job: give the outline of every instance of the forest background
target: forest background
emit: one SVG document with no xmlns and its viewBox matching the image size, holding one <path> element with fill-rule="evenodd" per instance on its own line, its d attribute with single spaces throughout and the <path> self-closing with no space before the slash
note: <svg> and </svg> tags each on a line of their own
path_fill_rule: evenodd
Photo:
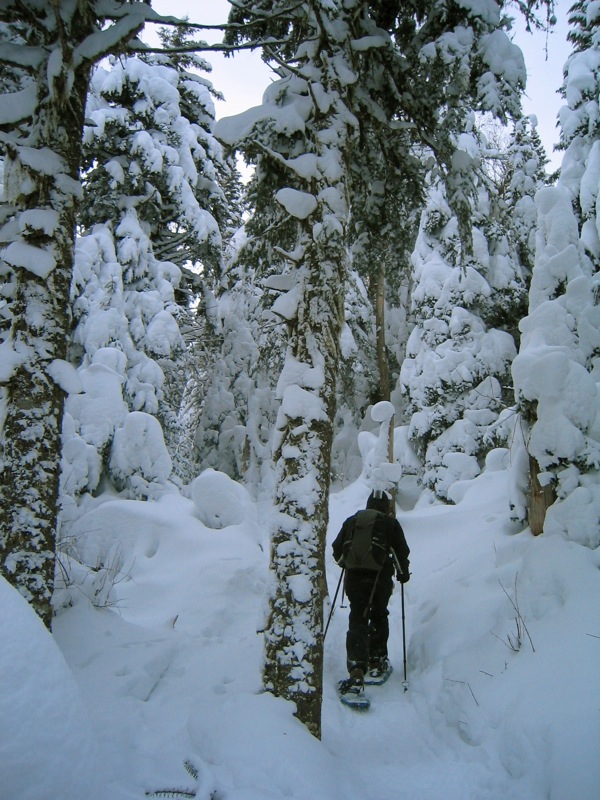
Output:
<svg viewBox="0 0 600 800">
<path fill-rule="evenodd" d="M 550 174 L 534 120 L 520 112 L 526 72 L 522 53 L 509 38 L 511 8 L 535 27 L 553 21 L 552 2 L 346 3 L 237 3 L 220 48 L 259 48 L 277 71 L 260 104 L 216 123 L 209 46 L 195 41 L 205 28 L 158 15 L 147 3 L 46 4 L 8 1 L 2 8 L 0 125 L 3 143 L 1 408 L 2 434 L 1 572 L 49 626 L 78 565 L 109 588 L 123 565 L 86 562 L 81 518 L 108 499 L 154 503 L 173 490 L 189 496 L 216 472 L 242 485 L 256 502 L 269 502 L 270 584 L 264 634 L 263 688 L 294 703 L 297 715 L 317 738 L 321 735 L 325 554 L 331 492 L 359 481 L 400 494 L 407 480 L 417 484 L 420 504 L 455 504 L 457 487 L 482 475 L 491 453 L 507 453 L 507 511 L 512 525 L 536 535 L 557 535 L 595 552 L 600 528 L 598 377 L 600 334 L 598 303 L 598 4 L 584 1 L 573 4 L 559 118 L 560 174 Z M 142 29 L 151 22 L 163 27 L 159 48 L 146 44 Z M 255 168 L 248 184 L 240 180 L 236 152 Z"/>
</svg>

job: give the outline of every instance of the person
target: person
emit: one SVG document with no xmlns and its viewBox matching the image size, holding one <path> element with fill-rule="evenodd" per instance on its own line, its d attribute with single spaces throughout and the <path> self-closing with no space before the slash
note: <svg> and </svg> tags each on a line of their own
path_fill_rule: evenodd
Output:
<svg viewBox="0 0 600 800">
<path fill-rule="evenodd" d="M 340 683 L 340 692 L 360 695 L 363 691 L 365 676 L 368 672 L 370 682 L 376 683 L 391 670 L 388 659 L 389 615 L 388 604 L 393 591 L 394 572 L 398 581 L 405 583 L 410 579 L 409 549 L 403 530 L 395 516 L 393 500 L 383 491 L 372 491 L 367 501 L 366 508 L 379 511 L 373 528 L 387 540 L 389 551 L 380 570 L 366 569 L 346 569 L 344 590 L 350 605 L 349 619 L 346 640 L 346 654 L 349 677 Z M 358 512 L 345 520 L 332 546 L 335 561 L 344 568 L 344 545 L 354 528 Z"/>
</svg>

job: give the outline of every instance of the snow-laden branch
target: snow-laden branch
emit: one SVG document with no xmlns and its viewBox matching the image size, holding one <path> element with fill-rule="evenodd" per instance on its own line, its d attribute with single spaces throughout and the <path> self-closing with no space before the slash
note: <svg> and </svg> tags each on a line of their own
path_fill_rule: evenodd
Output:
<svg viewBox="0 0 600 800">
<path fill-rule="evenodd" d="M 96 31 L 84 39 L 75 50 L 73 56 L 73 63 L 75 67 L 85 62 L 95 62 L 118 49 L 133 35 L 142 28 L 145 20 L 143 10 L 135 8 L 134 4 L 128 14 L 111 26 L 100 31 Z"/>
<path fill-rule="evenodd" d="M 264 24 L 266 20 L 274 19 L 291 21 L 293 19 L 292 12 L 301 7 L 302 2 L 283 13 L 269 13 L 261 14 L 257 11 L 252 12 L 255 18 L 241 23 L 232 23 L 210 24 L 196 23 L 169 15 L 161 15 L 145 3 L 137 2 L 124 5 L 113 0 L 100 0 L 97 5 L 98 16 L 114 20 L 122 18 L 130 14 L 132 10 L 141 14 L 146 22 L 170 26 L 182 26 L 188 29 L 213 31 L 218 30 L 232 32 L 238 30 L 242 32 L 253 26 Z"/>
<path fill-rule="evenodd" d="M 33 116 L 36 107 L 37 95 L 37 88 L 35 84 L 31 85 L 20 91 L 0 95 L 0 127 L 9 126 L 13 126 Z"/>
<path fill-rule="evenodd" d="M 47 55 L 45 48 L 34 46 L 27 46 L 5 42 L 0 45 L 0 62 L 25 69 L 37 69 Z"/>
</svg>

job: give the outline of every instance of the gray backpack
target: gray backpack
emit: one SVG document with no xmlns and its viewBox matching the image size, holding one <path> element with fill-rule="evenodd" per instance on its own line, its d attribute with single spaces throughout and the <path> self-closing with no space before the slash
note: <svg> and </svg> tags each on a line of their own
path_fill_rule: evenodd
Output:
<svg viewBox="0 0 600 800">
<path fill-rule="evenodd" d="M 365 509 L 359 511 L 354 517 L 349 534 L 347 536 L 343 546 L 343 556 L 340 564 L 347 570 L 359 569 L 375 571 L 379 571 L 388 557 L 390 549 L 385 533 L 380 529 L 384 526 L 376 522 L 382 523 L 385 519 L 385 515 L 375 509 Z"/>
</svg>

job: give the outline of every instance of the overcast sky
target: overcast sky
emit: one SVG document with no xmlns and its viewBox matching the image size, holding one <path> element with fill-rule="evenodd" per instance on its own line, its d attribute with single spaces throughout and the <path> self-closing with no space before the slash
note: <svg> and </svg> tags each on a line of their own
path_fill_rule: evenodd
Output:
<svg viewBox="0 0 600 800">
<path fill-rule="evenodd" d="M 571 0 L 558 0 L 557 16 L 560 22 L 548 38 L 544 33 L 527 34 L 520 25 L 515 38 L 524 53 L 528 72 L 527 95 L 522 103 L 525 114 L 535 114 L 538 119 L 540 135 L 551 160 L 551 169 L 560 166 L 561 154 L 553 154 L 552 149 L 557 140 L 556 117 L 563 100 L 556 93 L 562 82 L 562 69 L 570 50 L 566 40 L 567 25 L 566 16 Z M 217 104 L 217 118 L 235 114 L 261 102 L 262 94 L 270 79 L 270 73 L 258 54 L 244 51 L 228 58 L 216 53 L 206 53 L 207 60 L 213 64 L 211 79 L 215 87 L 225 95 L 225 102 Z M 153 0 L 152 5 L 158 13 L 189 17 L 190 21 L 206 24 L 216 24 L 226 21 L 230 7 L 227 0 Z M 220 35 L 208 31 L 200 36 L 208 41 L 219 41 Z"/>
</svg>

